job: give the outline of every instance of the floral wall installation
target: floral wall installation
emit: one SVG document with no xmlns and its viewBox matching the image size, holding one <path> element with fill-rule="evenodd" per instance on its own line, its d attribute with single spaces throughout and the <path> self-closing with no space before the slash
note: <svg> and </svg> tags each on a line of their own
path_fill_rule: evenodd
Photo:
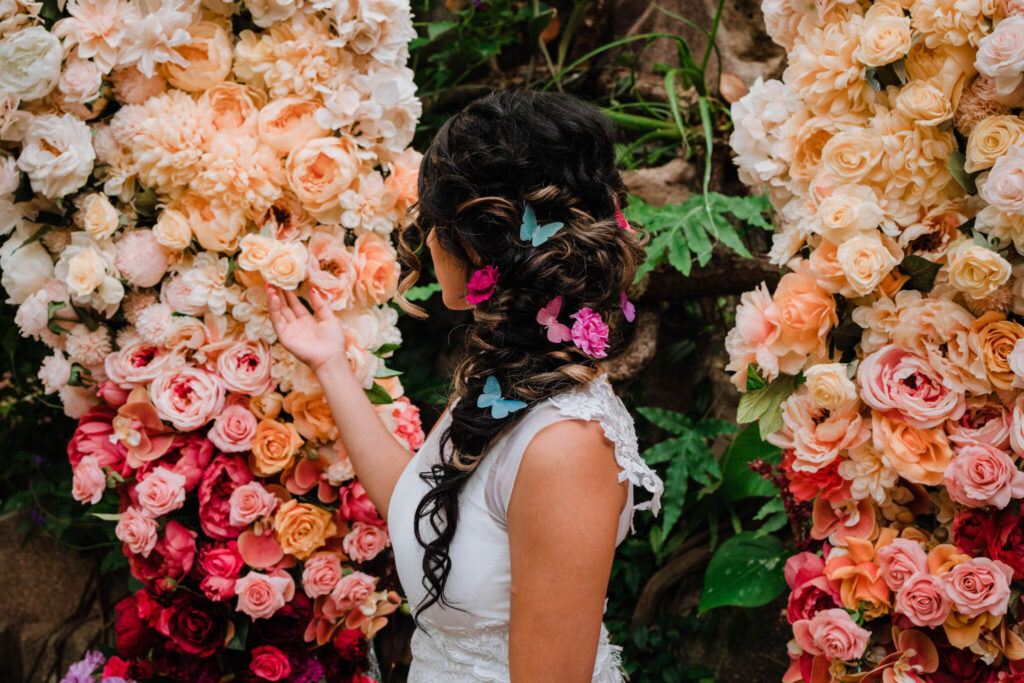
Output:
<svg viewBox="0 0 1024 683">
<path fill-rule="evenodd" d="M 419 155 L 408 148 L 421 110 L 406 61 L 413 28 L 405 0 L 243 0 L 68 0 L 60 3 L 0 2 L 0 216 L 2 284 L 21 333 L 52 348 L 38 375 L 80 425 L 68 447 L 75 498 L 106 513 L 141 588 L 117 605 L 117 654 L 103 663 L 103 675 L 137 679 L 216 680 L 230 672 L 239 680 L 365 680 L 368 642 L 401 604 L 390 562 L 388 530 L 355 477 L 313 373 L 278 344 L 268 317 L 265 284 L 324 296 L 346 327 L 348 360 L 396 438 L 413 450 L 423 441 L 417 412 L 384 362 L 401 341 L 392 305 L 400 272 L 389 237 L 414 201 Z"/>
</svg>

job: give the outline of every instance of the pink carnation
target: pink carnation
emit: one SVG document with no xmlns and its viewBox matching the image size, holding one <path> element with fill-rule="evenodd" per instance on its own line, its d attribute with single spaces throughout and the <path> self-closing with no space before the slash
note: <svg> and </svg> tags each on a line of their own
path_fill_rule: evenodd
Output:
<svg viewBox="0 0 1024 683">
<path fill-rule="evenodd" d="M 106 485 L 106 476 L 100 466 L 96 457 L 91 455 L 83 457 L 73 469 L 72 497 L 82 503 L 97 504 L 102 498 Z"/>
<path fill-rule="evenodd" d="M 961 504 L 971 507 L 993 506 L 1001 509 L 1006 507 L 1012 499 L 1024 498 L 1024 473 L 1018 470 L 1008 454 L 991 446 L 982 444 L 971 444 L 958 449 L 956 456 L 946 468 L 944 473 L 945 483 L 951 499 Z"/>
<path fill-rule="evenodd" d="M 856 661 L 863 655 L 871 634 L 869 631 L 857 625 L 846 610 L 836 608 L 820 611 L 813 618 L 800 620 L 793 624 L 794 636 L 805 653 L 815 655 L 824 654 L 827 658 L 845 661 Z"/>
<path fill-rule="evenodd" d="M 893 419 L 901 420 L 918 429 L 929 429 L 940 425 L 947 420 L 957 420 L 963 415 L 966 405 L 964 394 L 950 389 L 926 359 L 894 345 L 888 345 L 864 358 L 858 369 L 857 375 L 861 388 L 861 398 L 866 404 Z"/>
<path fill-rule="evenodd" d="M 271 617 L 294 597 L 294 581 L 286 574 L 279 576 L 270 576 L 253 571 L 236 580 L 235 589 L 238 599 L 237 610 L 246 614 L 253 620 Z"/>
<path fill-rule="evenodd" d="M 184 504 L 185 496 L 185 477 L 162 467 L 157 467 L 136 485 L 135 491 L 139 504 L 146 512 L 154 517 L 165 515 L 179 508 Z"/>
<path fill-rule="evenodd" d="M 202 426 L 222 410 L 224 402 L 224 386 L 222 380 L 217 376 L 197 368 L 183 367 L 162 372 L 150 385 L 150 397 L 161 419 L 168 421 L 177 429 L 183 431 L 190 431 Z"/>
<path fill-rule="evenodd" d="M 1000 561 L 981 557 L 977 557 L 957 566 L 941 576 L 944 592 L 958 612 L 968 617 L 975 617 L 986 612 L 998 616 L 1006 614 L 1010 593 L 1010 583 L 1013 572 L 1012 568 Z"/>
<path fill-rule="evenodd" d="M 382 550 L 390 545 L 390 538 L 385 528 L 363 522 L 355 522 L 351 531 L 343 538 L 343 550 L 351 559 L 357 562 L 366 562 L 377 556 Z"/>
<path fill-rule="evenodd" d="M 339 557 L 332 553 L 318 553 L 306 560 L 303 571 L 302 578 L 303 589 L 308 597 L 313 598 L 329 594 L 334 588 L 342 577 L 342 569 Z"/>
<path fill-rule="evenodd" d="M 487 300 L 493 295 L 499 275 L 498 268 L 492 265 L 488 265 L 483 268 L 475 271 L 470 278 L 467 284 L 467 290 L 466 301 L 471 304 L 475 305 Z"/>
<path fill-rule="evenodd" d="M 895 608 L 897 613 L 904 614 L 915 626 L 937 628 L 945 622 L 951 610 L 951 604 L 943 589 L 942 582 L 939 577 L 923 572 L 915 575 L 907 579 L 897 594 Z"/>
<path fill-rule="evenodd" d="M 243 452 L 249 450 L 251 442 L 256 433 L 257 421 L 252 412 L 247 408 L 241 405 L 236 404 L 227 407 L 215 420 L 213 425 L 208 433 L 208 437 L 216 447 L 225 452 Z"/>
<path fill-rule="evenodd" d="M 877 551 L 878 563 L 881 568 L 881 576 L 891 591 L 898 591 L 909 578 L 920 572 L 927 572 L 927 557 L 920 543 L 909 539 L 897 538 Z"/>
<path fill-rule="evenodd" d="M 238 527 L 245 527 L 259 519 L 271 515 L 278 504 L 278 498 L 270 493 L 258 482 L 253 481 L 239 486 L 232 491 L 229 500 L 229 520 L 231 525 Z"/>
<path fill-rule="evenodd" d="M 133 285 L 139 287 L 152 287 L 159 283 L 168 268 L 170 260 L 170 251 L 159 243 L 151 230 L 134 230 L 123 234 L 118 241 L 115 264 L 122 275 Z"/>
<path fill-rule="evenodd" d="M 137 506 L 130 506 L 121 514 L 115 529 L 115 536 L 124 543 L 128 551 L 147 557 L 153 549 L 157 541 L 158 524 L 154 519 Z"/>
<path fill-rule="evenodd" d="M 570 316 L 576 321 L 571 328 L 571 336 L 573 341 L 583 352 L 596 358 L 603 358 L 607 356 L 606 349 L 609 333 L 608 325 L 604 323 L 599 313 L 593 311 L 589 307 L 585 307 Z"/>
</svg>

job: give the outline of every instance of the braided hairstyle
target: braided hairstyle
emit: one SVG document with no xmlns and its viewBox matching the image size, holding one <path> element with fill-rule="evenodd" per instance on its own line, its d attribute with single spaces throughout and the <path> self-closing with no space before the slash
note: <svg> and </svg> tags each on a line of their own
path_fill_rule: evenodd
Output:
<svg viewBox="0 0 1024 683">
<path fill-rule="evenodd" d="M 610 329 L 608 352 L 612 357 L 622 345 L 621 293 L 629 287 L 644 253 L 639 238 L 616 224 L 616 202 L 625 205 L 625 188 L 615 164 L 614 133 L 610 122 L 591 105 L 565 94 L 513 90 L 484 96 L 445 122 L 422 159 L 416 220 L 399 235 L 399 257 L 411 272 L 403 281 L 403 291 L 416 282 L 421 269 L 416 253 L 432 228 L 440 246 L 466 264 L 467 273 L 488 264 L 499 268 L 496 293 L 473 309 L 474 321 L 467 335 L 468 355 L 455 372 L 451 425 L 441 434 L 441 462 L 419 476 L 431 487 L 416 509 L 414 527 L 417 540 L 424 549 L 423 570 L 427 599 L 417 607 L 414 618 L 436 602 L 453 607 L 443 594 L 452 563 L 448 552 L 458 525 L 460 492 L 494 440 L 527 413 L 524 409 L 498 421 L 476 403 L 488 375 L 498 379 L 503 397 L 532 404 L 586 383 L 597 375 L 596 360 L 570 342 L 551 343 L 536 319 L 538 311 L 559 294 L 563 299 L 560 320 L 571 325 L 570 314 L 585 306 L 600 314 Z M 527 202 L 534 208 L 540 224 L 562 221 L 565 226 L 538 248 L 519 238 L 519 229 Z M 425 517 L 434 536 L 424 539 L 419 524 Z"/>
</svg>

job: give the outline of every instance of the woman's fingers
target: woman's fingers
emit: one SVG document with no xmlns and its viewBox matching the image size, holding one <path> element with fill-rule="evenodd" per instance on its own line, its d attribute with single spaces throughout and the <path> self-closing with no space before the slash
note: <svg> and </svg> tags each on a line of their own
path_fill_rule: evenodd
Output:
<svg viewBox="0 0 1024 683">
<path fill-rule="evenodd" d="M 326 322 L 330 320 L 334 317 L 332 312 L 323 298 L 319 293 L 317 289 L 313 288 L 311 291 L 311 301 L 316 318 L 322 322 Z"/>
<path fill-rule="evenodd" d="M 281 295 L 278 289 L 269 284 L 267 288 L 268 300 L 268 308 L 270 315 L 272 324 L 279 328 L 281 326 L 295 319 L 295 316 L 290 307 Z"/>
<path fill-rule="evenodd" d="M 309 315 L 308 311 L 299 300 L 293 291 L 289 290 L 280 290 L 283 294 L 290 309 L 296 318 Z"/>
</svg>

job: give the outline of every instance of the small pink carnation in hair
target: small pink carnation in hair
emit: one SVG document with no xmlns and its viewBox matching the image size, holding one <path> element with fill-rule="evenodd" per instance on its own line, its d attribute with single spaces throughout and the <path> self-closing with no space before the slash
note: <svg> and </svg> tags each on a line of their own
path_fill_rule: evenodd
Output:
<svg viewBox="0 0 1024 683">
<path fill-rule="evenodd" d="M 572 340 L 580 349 L 589 355 L 599 358 L 606 357 L 606 345 L 608 340 L 609 330 L 608 325 L 604 323 L 599 313 L 595 312 L 590 307 L 584 307 L 570 317 L 576 321 L 571 328 Z"/>
<path fill-rule="evenodd" d="M 469 304 L 477 304 L 489 299 L 493 295 L 499 274 L 497 266 L 488 265 L 483 268 L 475 271 L 472 275 L 467 284 L 467 294 L 466 299 Z"/>
</svg>

